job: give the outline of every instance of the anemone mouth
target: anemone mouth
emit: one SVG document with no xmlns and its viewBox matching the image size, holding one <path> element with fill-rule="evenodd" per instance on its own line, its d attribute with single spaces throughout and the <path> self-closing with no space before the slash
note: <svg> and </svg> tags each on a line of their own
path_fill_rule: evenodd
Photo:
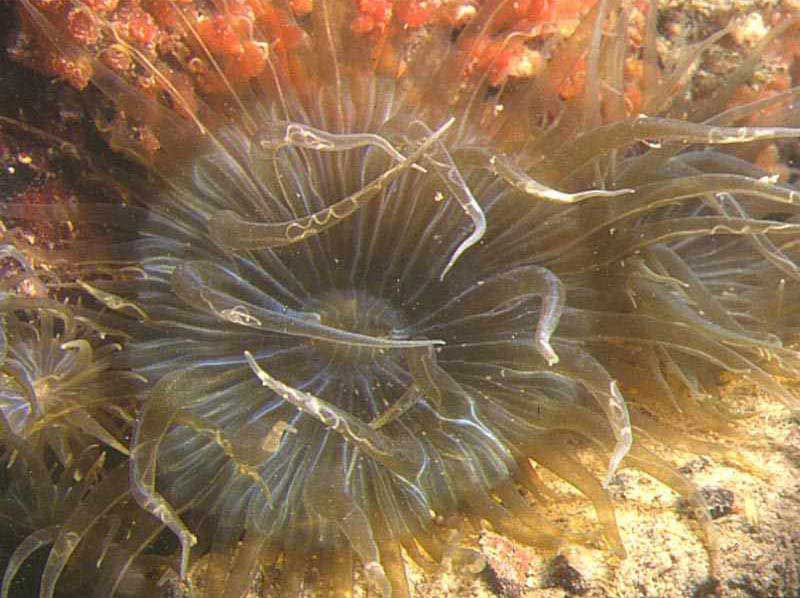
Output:
<svg viewBox="0 0 800 598">
<path fill-rule="evenodd" d="M 402 332 L 404 325 L 404 319 L 401 312 L 388 302 L 365 291 L 357 290 L 335 290 L 321 294 L 308 302 L 304 307 L 304 311 L 318 316 L 321 324 L 334 328 L 346 330 L 371 337 L 387 338 L 395 340 L 410 340 Z M 357 346 L 349 347 L 334 343 L 316 342 L 317 349 L 337 364 L 342 365 L 349 363 L 363 363 L 379 357 L 381 352 L 385 354 L 386 350 L 366 348 Z"/>
</svg>

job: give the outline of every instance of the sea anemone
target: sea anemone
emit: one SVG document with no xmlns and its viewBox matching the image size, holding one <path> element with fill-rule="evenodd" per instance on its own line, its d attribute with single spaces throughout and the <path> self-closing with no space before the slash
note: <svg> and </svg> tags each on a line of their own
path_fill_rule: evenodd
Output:
<svg viewBox="0 0 800 598">
<path fill-rule="evenodd" d="M 118 463 L 129 454 L 125 438 L 132 418 L 118 398 L 129 395 L 135 378 L 130 372 L 117 372 L 110 383 L 111 356 L 122 347 L 108 340 L 68 306 L 48 298 L 47 277 L 33 267 L 24 253 L 9 245 L 0 247 L 0 254 L 8 267 L 0 293 L 0 316 L 2 320 L 2 357 L 0 364 L 0 445 L 2 449 L 3 481 L 0 497 L 0 522 L 5 539 L 23 534 L 21 540 L 8 558 L 1 586 L 3 598 L 14 594 L 14 579 L 25 561 L 40 548 L 75 533 L 74 525 L 85 535 L 88 530 L 77 522 L 87 523 L 95 514 L 83 503 L 89 494 L 112 485 L 118 495 L 127 496 L 126 475 L 127 465 Z M 118 523 L 112 530 L 96 528 L 90 532 L 99 543 L 83 542 L 81 556 L 100 563 L 119 527 Z M 105 465 L 109 454 L 116 452 L 116 475 L 106 475 Z M 64 587 L 78 587 L 81 578 L 64 575 Z"/>
<path fill-rule="evenodd" d="M 123 439 L 126 417 L 123 407 L 107 393 L 112 392 L 108 377 L 112 354 L 122 348 L 119 344 L 107 341 L 85 321 L 75 317 L 70 308 L 47 297 L 47 285 L 37 274 L 23 253 L 10 246 L 2 246 L 0 255 L 18 263 L 21 273 L 15 276 L 7 275 L 0 296 L 0 310 L 3 338 L 0 362 L 0 411 L 4 425 L 4 434 L 22 439 L 30 447 L 41 445 L 39 450 L 51 453 L 63 467 L 70 467 L 75 456 L 83 452 L 94 441 L 128 455 Z M 7 291 L 15 284 L 30 288 L 29 296 Z M 131 374 L 116 374 L 116 392 L 125 387 L 122 379 Z"/>
<path fill-rule="evenodd" d="M 0 526 L 5 538 L 19 540 L 8 559 L 2 581 L 2 597 L 6 598 L 25 591 L 24 580 L 15 586 L 15 578 L 25 563 L 39 549 L 58 540 L 61 535 L 74 531 L 68 528 L 70 520 L 84 514 L 84 499 L 98 487 L 98 478 L 103 475 L 107 455 L 96 445 L 91 445 L 73 459 L 69 467 L 51 467 L 49 454 L 45 451 L 38 451 L 5 427 L 5 420 L 0 420 L 4 444 L 8 449 L 3 464 L 8 480 L 0 497 Z M 99 533 L 92 533 L 92 542 L 82 542 L 81 559 L 73 559 L 74 564 L 83 562 L 85 568 L 70 569 L 70 574 L 79 569 L 82 573 L 61 576 L 62 588 L 69 588 L 69 592 L 80 585 L 82 574 L 92 569 L 85 564 L 102 558 L 119 526 L 118 522 Z M 119 479 L 124 471 L 119 471 L 115 477 Z"/>
<path fill-rule="evenodd" d="M 99 442 L 124 454 L 128 452 L 123 443 L 124 411 L 107 393 L 110 389 L 102 374 L 109 366 L 112 353 L 120 348 L 118 344 L 107 342 L 95 348 L 82 334 L 81 326 L 68 316 L 62 317 L 47 310 L 42 310 L 33 316 L 35 321 L 28 321 L 15 314 L 5 317 L 5 332 L 11 340 L 3 365 L 3 382 L 0 388 L 0 407 L 12 433 L 32 443 L 44 443 L 64 466 L 68 466 L 77 452 L 82 452 L 89 442 Z"/>
<path fill-rule="evenodd" d="M 103 591 L 113 596 L 132 561 L 167 527 L 179 540 L 181 577 L 201 557 L 207 557 L 206 596 L 241 596 L 259 569 L 277 566 L 279 595 L 351 595 L 355 562 L 383 596 L 408 596 L 404 557 L 434 569 L 448 551 L 452 531 L 487 525 L 521 542 L 553 552 L 566 542 L 605 543 L 618 554 L 625 554 L 605 485 L 621 466 L 642 469 L 689 499 L 702 525 L 714 570 L 716 546 L 705 503 L 693 485 L 648 447 L 661 442 L 736 459 L 706 434 L 735 436 L 734 417 L 715 392 L 725 371 L 750 379 L 790 406 L 798 401 L 781 380 L 797 378 L 800 355 L 784 343 L 796 330 L 800 193 L 720 146 L 798 137 L 797 128 L 738 126 L 744 119 L 794 98 L 792 92 L 725 111 L 726 97 L 753 62 L 749 61 L 717 96 L 694 107 L 675 100 L 674 89 L 704 47 L 695 47 L 671 72 L 661 72 L 654 51 L 655 11 L 651 9 L 645 31 L 643 91 L 635 111 L 625 102 L 628 11 L 613 1 L 599 1 L 565 42 L 546 44 L 533 33 L 531 4 L 499 1 L 459 5 L 472 11 L 446 20 L 446 2 L 424 19 L 409 9 L 425 4 L 329 1 L 287 6 L 253 0 L 220 10 L 153 2 L 150 17 L 186 45 L 179 62 L 196 68 L 196 87 L 190 91 L 177 66 L 157 62 L 146 27 L 124 29 L 113 9 L 75 3 L 54 13 L 44 2 L 20 0 L 25 22 L 114 102 L 110 143 L 148 164 L 158 184 L 136 186 L 124 202 L 55 206 L 5 205 L 7 223 L 54 218 L 108 229 L 104 243 L 79 239 L 42 258 L 84 269 L 84 304 L 75 311 L 124 341 L 111 366 L 147 380 L 146 391 L 125 391 L 140 402 L 130 449 L 130 496 L 152 517 L 146 532 L 117 542 L 129 555 L 104 568 Z M 536 472 L 542 466 L 576 487 L 597 509 L 598 530 L 563 530 L 536 509 L 551 495 Z M 71 552 L 60 545 L 50 553 L 42 595 L 50 596 Z M 137 79 L 99 52 L 108 37 L 137 70 Z M 86 22 L 79 36 L 56 26 L 65 13 Z M 570 82 L 569 70 L 581 60 L 583 83 Z M 137 87 L 143 76 L 154 81 L 150 94 Z M 534 50 L 548 59 L 534 68 Z"/>
</svg>

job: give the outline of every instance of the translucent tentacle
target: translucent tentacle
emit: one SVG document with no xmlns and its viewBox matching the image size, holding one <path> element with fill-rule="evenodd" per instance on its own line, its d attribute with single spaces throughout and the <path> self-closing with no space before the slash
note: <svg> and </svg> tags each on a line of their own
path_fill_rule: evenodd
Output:
<svg viewBox="0 0 800 598">
<path fill-rule="evenodd" d="M 557 432 L 550 432 L 537 439 L 535 452 L 532 456 L 538 463 L 575 487 L 591 501 L 595 509 L 606 539 L 616 554 L 622 558 L 625 554 L 625 549 L 620 536 L 613 506 L 605 489 L 590 471 L 577 460 L 571 456 L 568 446 Z"/>
<path fill-rule="evenodd" d="M 610 458 L 604 486 L 608 485 L 622 460 L 631 448 L 633 440 L 630 418 L 625 400 L 619 389 L 618 384 L 598 362 L 578 346 L 571 343 L 559 342 L 558 349 L 563 358 L 557 367 L 557 371 L 564 373 L 581 381 L 596 399 L 612 430 L 616 442 Z"/>
<path fill-rule="evenodd" d="M 661 284 L 653 284 L 646 281 L 632 281 L 630 287 L 634 298 L 638 296 L 642 297 L 656 309 L 661 316 L 669 316 L 672 321 L 689 325 L 700 331 L 707 332 L 711 336 L 732 346 L 747 347 L 755 349 L 780 349 L 782 345 L 778 337 L 761 335 L 752 335 L 737 326 L 731 329 L 702 316 L 686 303 L 675 301 L 670 289 L 666 288 Z"/>
<path fill-rule="evenodd" d="M 108 475 L 89 495 L 86 501 L 76 509 L 62 525 L 52 547 L 42 575 L 40 590 L 40 598 L 53 598 L 58 580 L 61 573 L 78 545 L 90 528 L 94 525 L 115 506 L 130 495 L 127 483 L 128 476 L 127 465 L 118 468 Z"/>
<path fill-rule="evenodd" d="M 564 285 L 558 277 L 550 270 L 540 266 L 528 265 L 514 268 L 480 281 L 450 299 L 441 307 L 428 313 L 425 318 L 415 323 L 414 330 L 436 330 L 425 326 L 432 321 L 440 321 L 452 324 L 448 311 L 467 314 L 474 313 L 478 315 L 489 314 L 505 305 L 512 304 L 534 297 L 541 297 L 541 310 L 534 334 L 535 347 L 549 365 L 555 365 L 560 360 L 551 345 L 550 340 L 558 325 L 566 300 Z"/>
<path fill-rule="evenodd" d="M 700 358 L 712 365 L 731 372 L 745 375 L 761 384 L 778 398 L 790 406 L 796 406 L 798 401 L 796 396 L 752 361 L 734 349 L 709 337 L 688 324 L 661 319 L 646 315 L 609 313 L 601 312 L 574 311 L 562 322 L 562 335 L 567 338 L 573 337 L 593 342 L 626 341 L 637 343 L 658 345 L 679 351 L 684 354 Z"/>
<path fill-rule="evenodd" d="M 410 594 L 406 574 L 406 569 L 401 552 L 399 543 L 392 540 L 379 540 L 379 547 L 382 572 L 385 578 L 389 583 L 390 593 L 387 594 L 384 589 L 384 598 L 391 596 L 391 598 L 410 598 Z M 370 575 L 370 570 L 365 568 L 367 575 Z"/>
<path fill-rule="evenodd" d="M 85 370 L 91 367 L 94 357 L 94 352 L 92 347 L 88 340 L 80 338 L 65 342 L 60 345 L 60 349 L 64 351 L 73 351 L 72 362 L 72 368 L 79 370 Z"/>
<path fill-rule="evenodd" d="M 730 32 L 732 23 L 724 28 L 710 35 L 705 39 L 693 45 L 687 47 L 681 51 L 672 70 L 660 85 L 655 85 L 658 78 L 651 74 L 649 80 L 645 78 L 643 108 L 645 113 L 658 111 L 663 109 L 665 103 L 675 94 L 675 89 L 679 88 L 682 79 L 686 77 L 692 67 L 706 50 L 714 46 L 719 40 Z M 650 9 L 652 25 L 648 22 L 648 28 L 652 27 L 653 34 L 648 36 L 648 48 L 652 47 L 653 51 L 649 58 L 648 63 L 658 67 L 655 36 L 658 11 L 657 5 L 652 4 Z"/>
<path fill-rule="evenodd" d="M 684 218 L 676 218 L 672 220 L 652 223 L 644 223 L 638 230 L 638 234 L 630 234 L 631 237 L 638 237 L 638 241 L 632 244 L 626 252 L 657 243 L 690 236 L 697 236 L 702 234 L 715 235 L 757 235 L 766 234 L 795 236 L 800 234 L 800 224 L 748 218 L 738 218 L 707 216 L 692 216 Z"/>
<path fill-rule="evenodd" d="M 304 488 L 304 500 L 310 509 L 325 520 L 331 522 L 349 540 L 350 545 L 363 561 L 366 575 L 384 596 L 392 596 L 391 588 L 392 584 L 385 567 L 378 534 L 363 507 L 363 503 L 355 496 L 353 487 L 342 447 L 334 436 L 330 434 L 324 442 L 313 465 L 313 470 Z"/>
<path fill-rule="evenodd" d="M 800 86 L 795 86 L 785 91 L 771 95 L 766 96 L 754 101 L 741 105 L 734 105 L 727 109 L 704 121 L 706 125 L 729 126 L 748 117 L 777 106 L 783 105 L 787 105 L 800 94 Z"/>
<path fill-rule="evenodd" d="M 726 127 L 694 123 L 681 120 L 640 115 L 640 116 L 598 127 L 580 137 L 566 149 L 559 150 L 552 159 L 558 162 L 560 171 L 576 170 L 598 156 L 616 149 L 625 147 L 638 140 L 676 141 L 684 144 L 697 143 L 716 145 L 735 144 L 755 141 L 800 138 L 800 128 L 778 127 Z M 562 161 L 572 165 L 572 169 L 565 168 Z"/>
<path fill-rule="evenodd" d="M 114 294 L 95 287 L 83 281 L 79 281 L 79 285 L 86 291 L 96 299 L 111 309 L 117 311 L 122 311 L 129 310 L 135 312 L 141 320 L 146 320 L 150 317 L 141 307 L 134 303 L 126 300 Z"/>
<path fill-rule="evenodd" d="M 797 264 L 772 242 L 767 235 L 759 234 L 748 238 L 757 251 L 768 261 L 785 274 L 796 281 L 800 281 L 800 269 Z M 738 201 L 729 193 L 719 193 L 709 198 L 713 205 L 721 215 L 731 217 L 746 218 L 747 214 Z"/>
<path fill-rule="evenodd" d="M 527 502 L 523 498 L 513 484 L 507 482 L 501 484 L 494 489 L 494 494 L 502 500 L 503 506 L 521 520 L 525 526 L 538 531 L 546 549 L 557 544 L 559 537 L 568 542 L 584 544 L 593 539 L 594 534 L 582 534 L 569 532 L 547 520 Z"/>
<path fill-rule="evenodd" d="M 743 328 L 730 314 L 709 291 L 685 261 L 673 250 L 666 245 L 658 244 L 648 248 L 648 254 L 658 259 L 671 276 L 677 277 L 683 284 L 686 293 L 697 305 L 699 309 L 709 318 L 731 330 L 743 332 Z"/>
<path fill-rule="evenodd" d="M 261 249 L 283 246 L 298 242 L 320 233 L 348 218 L 374 197 L 394 178 L 418 162 L 452 125 L 455 120 L 451 118 L 418 146 L 411 155 L 385 171 L 371 182 L 353 194 L 316 213 L 287 222 L 269 223 L 248 221 L 229 210 L 223 210 L 212 216 L 208 223 L 209 233 L 212 239 L 222 247 L 234 251 Z"/>
<path fill-rule="evenodd" d="M 424 349 L 406 351 L 406 357 L 409 369 L 415 385 L 423 395 L 430 400 L 436 409 L 442 408 L 443 392 L 448 390 L 460 393 L 464 391 L 437 363 L 433 351 Z"/>
<path fill-rule="evenodd" d="M 255 135 L 255 142 L 263 149 L 267 151 L 274 151 L 290 146 L 329 152 L 345 151 L 365 147 L 375 147 L 381 150 L 397 162 L 402 163 L 406 158 L 389 141 L 380 135 L 368 133 L 331 133 L 306 124 L 272 121 L 266 127 L 259 130 Z"/>
<path fill-rule="evenodd" d="M 259 366 L 250 352 L 245 351 L 244 355 L 253 371 L 262 384 L 305 413 L 309 414 L 327 427 L 337 432 L 376 460 L 387 463 L 394 469 L 406 472 L 410 474 L 416 472 L 419 467 L 418 457 L 404 447 L 402 443 L 385 435 L 337 407 L 318 397 L 287 385 L 273 378 Z"/>
<path fill-rule="evenodd" d="M 476 492 L 469 499 L 469 509 L 475 513 L 476 518 L 488 521 L 497 533 L 507 536 L 527 545 L 536 547 L 550 553 L 557 551 L 565 541 L 563 532 L 553 535 L 545 531 L 522 524 L 516 516 L 506 508 L 487 495 Z"/>
<path fill-rule="evenodd" d="M 255 298 L 249 283 L 214 262 L 186 262 L 175 269 L 172 278 L 172 283 L 175 294 L 186 303 L 228 322 L 249 328 L 349 345 L 388 349 L 398 349 L 443 344 L 437 340 L 399 340 L 369 336 L 323 325 L 319 319 L 310 314 L 289 309 L 267 295 L 260 293 L 259 305 L 242 299 L 242 297 Z M 265 303 L 269 308 L 262 307 Z"/>
<path fill-rule="evenodd" d="M 60 531 L 60 526 L 56 525 L 37 530 L 25 538 L 16 548 L 8 560 L 1 584 L 2 590 L 0 594 L 0 598 L 9 598 L 9 592 L 14 578 L 19 570 L 28 558 L 36 551 L 40 548 L 54 542 Z"/>
<path fill-rule="evenodd" d="M 6 322 L 4 318 L 0 315 L 0 368 L 4 366 L 7 357 L 8 351 L 8 338 L 6 332 Z M 2 311 L 0 308 L 0 314 Z"/>
<path fill-rule="evenodd" d="M 82 410 L 81 411 L 69 413 L 64 416 L 64 421 L 100 441 L 104 444 L 113 448 L 125 456 L 129 454 L 128 449 L 91 415 Z"/>
<path fill-rule="evenodd" d="M 220 428 L 204 418 L 188 413 L 181 413 L 176 415 L 175 422 L 188 426 L 196 433 L 210 438 L 236 466 L 237 472 L 250 478 L 271 507 L 273 504 L 272 493 L 255 465 L 248 462 L 240 452 L 235 441 L 229 438 Z"/>
<path fill-rule="evenodd" d="M 690 106 L 688 111 L 693 121 L 713 121 L 714 115 L 718 115 L 728 106 L 733 103 L 734 94 L 751 79 L 758 66 L 763 60 L 769 46 L 788 30 L 796 25 L 796 18 L 785 18 L 777 22 L 746 55 L 739 65 L 717 83 L 715 93 L 706 99 Z M 736 21 L 732 21 L 726 29 L 737 26 Z"/>
<path fill-rule="evenodd" d="M 692 508 L 705 537 L 710 563 L 711 574 L 714 578 L 719 570 L 720 549 L 717 534 L 712 521 L 707 503 L 697 488 L 671 465 L 650 451 L 641 446 L 637 445 L 629 456 L 629 462 L 637 468 L 657 479 L 685 498 Z"/>
<path fill-rule="evenodd" d="M 370 427 L 377 430 L 398 418 L 414 406 L 421 397 L 420 391 L 416 386 L 412 384 L 404 392 L 398 400 L 397 400 L 384 411 L 374 418 L 369 424 Z"/>
<path fill-rule="evenodd" d="M 576 247 L 600 245 L 609 250 L 616 247 L 616 243 L 607 242 L 610 235 L 620 239 L 620 229 L 626 236 L 636 237 L 639 231 L 637 224 L 636 233 L 621 226 L 627 220 L 664 206 L 677 203 L 708 193 L 745 193 L 781 204 L 800 204 L 800 193 L 790 188 L 773 184 L 767 180 L 761 180 L 733 174 L 703 174 L 684 177 L 647 184 L 637 188 L 631 197 L 620 200 L 619 207 L 611 217 L 601 219 L 590 228 L 577 235 L 567 243 L 560 242 L 557 249 L 540 251 L 537 257 L 541 260 L 553 259 L 558 263 L 567 263 L 575 260 L 580 251 L 570 251 Z M 544 226 L 558 227 L 566 215 L 560 214 L 544 222 Z M 681 219 L 677 218 L 649 224 L 651 226 L 676 224 Z M 546 248 L 549 237 L 546 236 L 541 245 Z"/>
<path fill-rule="evenodd" d="M 538 500 L 543 502 L 549 500 L 554 501 L 558 499 L 557 493 L 548 488 L 531 464 L 530 460 L 526 457 L 517 460 L 518 470 L 515 476 L 515 480 L 520 484 Z"/>
<path fill-rule="evenodd" d="M 80 503 L 97 482 L 99 477 L 104 470 L 107 454 L 96 445 L 92 445 L 84 451 L 62 475 L 58 484 L 59 492 L 63 498 L 61 504 L 63 513 L 71 513 Z M 76 483 L 77 478 L 81 481 Z"/>
<path fill-rule="evenodd" d="M 169 374 L 160 380 L 153 389 L 135 427 L 130 460 L 130 477 L 131 493 L 142 508 L 164 523 L 177 537 L 181 546 L 181 577 L 185 578 L 188 571 L 189 551 L 198 541 L 167 500 L 156 490 L 156 470 L 159 450 L 169 429 L 176 422 L 181 406 L 181 397 L 192 397 L 198 387 L 198 377 L 190 369 Z"/>
<path fill-rule="evenodd" d="M 589 270 L 615 262 L 634 254 L 638 251 L 655 244 L 705 235 L 746 235 L 762 234 L 795 237 L 800 234 L 800 224 L 745 218 L 732 218 L 721 216 L 688 216 L 659 221 L 641 223 L 637 227 L 615 232 L 615 241 L 604 245 L 599 251 L 595 252 L 593 261 L 576 267 L 581 270 Z M 568 261 L 573 257 L 568 253 L 562 253 L 563 261 Z M 559 262 L 558 267 L 563 267 Z"/>
<path fill-rule="evenodd" d="M 339 546 L 334 552 L 333 559 L 333 569 L 332 589 L 331 594 L 332 598 L 351 598 L 353 585 L 353 551 L 348 547 L 343 547 Z"/>
<path fill-rule="evenodd" d="M 479 203 L 464 179 L 458 167 L 453 160 L 445 145 L 440 140 L 437 144 L 438 151 L 435 158 L 431 156 L 427 156 L 427 162 L 431 164 L 439 177 L 467 215 L 473 221 L 474 230 L 456 249 L 440 275 L 440 280 L 443 280 L 447 273 L 452 268 L 463 253 L 482 239 L 486 231 L 486 217 Z M 419 123 L 430 137 L 432 133 L 429 128 L 422 123 Z"/>
<path fill-rule="evenodd" d="M 629 194 L 635 192 L 631 189 L 620 189 L 616 190 L 594 189 L 572 193 L 560 191 L 542 184 L 512 164 L 502 156 L 497 155 L 485 158 L 488 162 L 486 168 L 503 179 L 516 189 L 535 198 L 562 204 L 573 204 L 582 202 L 588 199 L 603 198 L 611 198 Z"/>
</svg>

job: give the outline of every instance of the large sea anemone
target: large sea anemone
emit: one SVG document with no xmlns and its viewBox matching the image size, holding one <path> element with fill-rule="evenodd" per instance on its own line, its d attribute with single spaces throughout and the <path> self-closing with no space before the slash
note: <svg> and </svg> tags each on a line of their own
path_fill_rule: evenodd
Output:
<svg viewBox="0 0 800 598">
<path fill-rule="evenodd" d="M 725 371 L 750 379 L 790 406 L 798 401 L 784 381 L 798 378 L 800 355 L 785 345 L 797 326 L 800 193 L 723 146 L 796 138 L 800 131 L 786 127 L 792 92 L 725 111 L 730 93 L 754 66 L 751 59 L 711 99 L 691 106 L 674 92 L 705 45 L 692 48 L 671 70 L 659 64 L 654 48 L 657 16 L 651 8 L 639 48 L 629 37 L 628 7 L 606 0 L 593 7 L 564 42 L 541 32 L 531 3 L 391 3 L 320 0 L 311 5 L 260 1 L 215 5 L 154 2 L 134 7 L 179 46 L 168 58 L 111 4 L 20 0 L 24 36 L 17 54 L 53 51 L 110 99 L 103 124 L 113 146 L 147 164 L 155 183 L 132 183 L 124 200 L 60 205 L 5 204 L 6 225 L 63 220 L 104 234 L 80 236 L 53 249 L 28 248 L 35 259 L 73 271 L 76 316 L 123 345 L 103 367 L 146 381 L 144 390 L 127 383 L 119 400 L 139 403 L 130 435 L 129 482 L 114 472 L 80 497 L 84 504 L 58 528 L 43 575 L 41 596 L 58 595 L 61 572 L 72 566 L 91 528 L 125 501 L 142 509 L 110 535 L 95 593 L 148 595 L 134 565 L 169 529 L 178 540 L 177 573 L 183 578 L 200 559 L 206 564 L 204 595 L 241 597 L 259 572 L 272 571 L 275 595 L 351 596 L 355 565 L 383 596 L 408 596 L 404 557 L 434 569 L 449 551 L 453 531 L 485 526 L 551 552 L 568 542 L 599 543 L 625 554 L 605 485 L 621 467 L 647 472 L 689 499 L 700 522 L 713 565 L 717 548 L 704 499 L 683 476 L 650 449 L 661 442 L 735 459 L 721 438 L 736 435 L 735 418 L 715 391 Z M 576 487 L 596 507 L 597 530 L 563 530 L 537 509 L 552 495 L 536 471 L 545 468 Z M 645 66 L 643 79 L 631 83 L 626 63 L 632 50 Z M 3 429 L 10 447 L 25 440 L 12 422 Z M 771 107 L 771 127 L 743 125 Z M 641 90 L 635 105 L 623 90 L 632 83 Z M 22 343 L 26 334 L 12 326 L 5 333 Z"/>
</svg>

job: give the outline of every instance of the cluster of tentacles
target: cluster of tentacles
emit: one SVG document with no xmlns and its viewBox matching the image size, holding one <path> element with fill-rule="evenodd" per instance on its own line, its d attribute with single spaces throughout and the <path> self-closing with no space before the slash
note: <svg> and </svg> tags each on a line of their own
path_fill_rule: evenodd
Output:
<svg viewBox="0 0 800 598">
<path fill-rule="evenodd" d="M 130 202 L 68 206 L 3 205 L 6 224 L 52 219 L 102 226 L 114 233 L 35 255 L 55 267 L 67 263 L 83 272 L 73 289 L 83 300 L 68 306 L 6 292 L 1 441 L 14 468 L 39 472 L 28 482 L 9 483 L 7 504 L 26 491 L 52 506 L 36 513 L 4 576 L 5 593 L 23 560 L 41 545 L 53 542 L 41 581 L 41 596 L 85 590 L 87 562 L 95 595 L 149 595 L 148 558 L 185 579 L 197 561 L 207 564 L 204 595 L 241 597 L 259 572 L 270 571 L 279 596 L 293 596 L 310 587 L 325 596 L 350 596 L 357 562 L 369 584 L 394 597 L 408 595 L 404 557 L 435 571 L 449 551 L 453 532 L 485 525 L 524 543 L 555 551 L 566 542 L 605 543 L 621 555 L 624 550 L 604 483 L 622 466 L 643 470 L 687 497 L 699 518 L 713 562 L 717 550 L 704 499 L 680 473 L 648 448 L 659 441 L 736 460 L 723 441 L 736 430 L 716 391 L 723 371 L 751 379 L 791 406 L 798 402 L 784 382 L 799 376 L 800 354 L 785 345 L 798 329 L 800 193 L 719 146 L 798 137 L 797 128 L 736 126 L 768 106 L 786 106 L 794 93 L 724 112 L 724 96 L 679 117 L 669 92 L 678 73 L 646 91 L 650 116 L 622 117 L 621 99 L 600 84 L 620 82 L 626 45 L 615 3 L 603 1 L 553 59 L 554 65 L 588 46 L 586 90 L 567 104 L 537 81 L 498 90 L 479 74 L 465 76 L 457 46 L 418 39 L 405 77 L 386 76 L 358 56 L 342 3 L 321 1 L 307 21 L 309 70 L 320 75 L 302 87 L 277 62 L 263 85 L 236 92 L 241 106 L 235 123 L 197 111 L 194 123 L 133 92 L 97 65 L 98 84 L 124 108 L 160 114 L 165 149 L 174 134 L 176 158 L 153 166 L 161 187 L 131 194 Z M 575 486 L 596 507 L 597 529 L 564 531 L 536 509 L 553 495 L 536 472 L 543 467 Z M 460 35 L 468 36 L 493 26 L 490 1 Z M 167 529 L 178 539 L 177 558 L 153 546 Z M 431 70 L 430 46 L 443 53 Z M 26 2 L 27 9 L 47 28 L 47 20 Z M 717 444 L 700 439 L 711 431 L 721 437 Z"/>
</svg>

